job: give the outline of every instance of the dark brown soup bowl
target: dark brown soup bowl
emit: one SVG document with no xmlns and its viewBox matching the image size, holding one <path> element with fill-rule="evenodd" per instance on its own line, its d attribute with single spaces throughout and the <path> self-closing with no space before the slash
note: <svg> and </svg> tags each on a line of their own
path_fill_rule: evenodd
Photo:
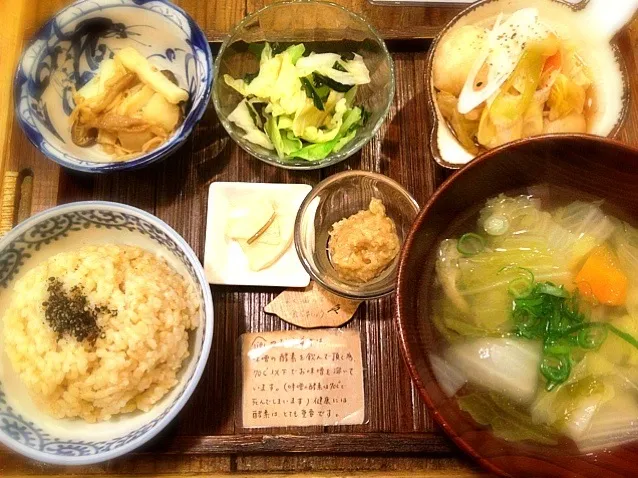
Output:
<svg viewBox="0 0 638 478">
<path fill-rule="evenodd" d="M 638 150 L 611 140 L 587 136 L 547 136 L 524 140 L 487 152 L 448 179 L 430 199 L 419 215 L 408 237 L 400 259 L 397 294 L 397 320 L 403 353 L 413 380 L 433 417 L 458 446 L 492 472 L 514 477 L 568 476 L 605 477 L 638 476 L 638 442 L 594 453 L 581 454 L 571 440 L 564 438 L 555 447 L 527 442 L 508 442 L 493 435 L 489 427 L 479 425 L 466 413 L 459 409 L 455 397 L 449 398 L 437 383 L 428 358 L 430 352 L 436 349 L 439 340 L 430 321 L 430 304 L 428 295 L 434 278 L 434 259 L 438 244 L 452 221 L 500 193 L 543 183 L 575 190 L 583 194 L 604 199 L 611 212 L 629 218 L 638 219 Z"/>
</svg>

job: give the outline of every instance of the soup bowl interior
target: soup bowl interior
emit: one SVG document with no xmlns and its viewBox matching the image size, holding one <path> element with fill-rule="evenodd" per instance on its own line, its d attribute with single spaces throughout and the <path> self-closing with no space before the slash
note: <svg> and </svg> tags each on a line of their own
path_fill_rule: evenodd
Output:
<svg viewBox="0 0 638 478">
<path fill-rule="evenodd" d="M 48 157 L 66 167 L 86 172 L 101 172 L 142 167 L 168 155 L 183 143 L 203 114 L 209 101 L 212 82 L 212 56 L 205 35 L 188 15 L 172 3 L 162 0 L 105 0 L 98 2 L 90 0 L 78 0 L 58 13 L 41 28 L 23 54 L 16 74 L 14 88 L 16 115 L 20 125 L 31 142 Z M 73 92 L 80 88 L 96 74 L 102 60 L 110 58 L 123 47 L 133 47 L 158 68 L 173 71 L 180 87 L 190 92 L 184 121 L 167 141 L 154 150 L 126 161 L 115 161 L 97 145 L 82 147 L 73 144 L 69 117 L 74 109 Z"/>
<path fill-rule="evenodd" d="M 136 246 L 151 252 L 162 258 L 192 286 L 199 301 L 200 326 L 189 333 L 189 355 L 183 363 L 177 378 L 178 384 L 147 412 L 136 412 L 120 415 L 104 422 L 88 423 L 79 419 L 54 419 L 37 407 L 13 368 L 5 350 L 4 339 L 0 340 L 0 442 L 20 453 L 37 460 L 57 464 L 76 465 L 100 462 L 125 454 L 152 438 L 174 418 L 188 400 L 197 385 L 206 363 L 212 340 L 213 328 L 213 314 L 211 293 L 198 259 L 182 238 L 166 224 L 146 212 L 121 204 L 101 202 L 83 202 L 64 205 L 44 212 L 25 221 L 0 240 L 0 322 L 11 301 L 13 285 L 31 269 L 59 253 L 73 251 L 86 245 L 113 244 Z"/>
<path fill-rule="evenodd" d="M 616 45 L 605 37 L 607 25 L 602 22 L 598 25 L 590 19 L 594 16 L 586 10 L 587 2 L 571 4 L 558 0 L 482 0 L 464 10 L 444 28 L 432 45 L 427 68 L 427 88 L 433 127 L 430 139 L 430 147 L 434 158 L 440 165 L 453 169 L 458 169 L 475 157 L 461 145 L 443 116 L 436 100 L 436 91 L 433 80 L 433 69 L 440 53 L 439 46 L 446 42 L 452 33 L 466 25 L 491 26 L 500 13 L 507 15 L 524 8 L 538 8 L 540 20 L 552 28 L 561 39 L 571 42 L 578 46 L 576 50 L 586 64 L 593 67 L 589 70 L 593 76 L 592 99 L 597 105 L 589 119 L 587 133 L 605 137 L 615 136 L 625 119 L 629 100 L 629 85 L 625 63 Z"/>
<path fill-rule="evenodd" d="M 418 217 L 409 235 L 400 260 L 397 291 L 397 319 L 403 353 L 413 380 L 434 418 L 458 446 L 478 460 L 491 471 L 512 476 L 629 476 L 635 472 L 635 463 L 638 458 L 638 444 L 630 444 L 599 452 L 582 454 L 571 440 L 563 439 L 555 446 L 540 445 L 529 442 L 508 442 L 496 437 L 489 428 L 478 424 L 458 407 L 456 397 L 449 398 L 435 377 L 429 355 L 443 345 L 431 321 L 432 285 L 435 279 L 434 265 L 439 242 L 444 239 L 451 222 L 498 194 L 541 184 L 574 190 L 586 196 L 604 199 L 604 211 L 626 219 L 635 217 L 638 206 L 638 151 L 609 140 L 586 136 L 546 136 L 517 142 L 488 152 L 451 177 L 430 199 Z"/>
</svg>

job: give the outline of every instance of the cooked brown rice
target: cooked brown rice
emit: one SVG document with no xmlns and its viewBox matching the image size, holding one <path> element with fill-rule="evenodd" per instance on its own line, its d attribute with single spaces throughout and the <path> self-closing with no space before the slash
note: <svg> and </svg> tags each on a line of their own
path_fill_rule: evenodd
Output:
<svg viewBox="0 0 638 478">
<path fill-rule="evenodd" d="M 11 304 L 4 316 L 4 346 L 12 365 L 36 402 L 55 418 L 80 417 L 90 422 L 107 420 L 114 415 L 138 410 L 147 411 L 178 382 L 177 375 L 189 352 L 189 330 L 197 328 L 199 320 L 199 304 L 192 286 L 162 259 L 140 248 L 114 245 L 87 246 L 77 251 L 58 254 L 26 273 L 15 285 Z M 117 311 L 114 315 L 100 314 L 97 319 L 102 333 L 93 346 L 86 340 L 80 343 L 72 336 L 58 337 L 46 321 L 44 303 L 47 299 L 47 280 L 55 276 L 67 287 L 81 286 L 91 305 Z"/>
</svg>

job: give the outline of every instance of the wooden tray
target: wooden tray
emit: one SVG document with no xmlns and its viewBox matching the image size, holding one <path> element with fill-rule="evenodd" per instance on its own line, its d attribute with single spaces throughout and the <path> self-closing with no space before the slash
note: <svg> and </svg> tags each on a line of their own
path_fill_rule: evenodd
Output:
<svg viewBox="0 0 638 478">
<path fill-rule="evenodd" d="M 362 169 L 380 172 L 402 183 L 422 205 L 448 173 L 432 161 L 427 144 L 430 128 L 425 89 L 425 68 L 429 40 L 389 41 L 396 68 L 396 97 L 387 119 L 375 139 L 357 155 L 338 165 L 320 171 L 292 172 L 266 165 L 246 154 L 227 136 L 211 105 L 190 139 L 178 152 L 161 163 L 139 171 L 98 176 L 81 175 L 61 168 L 38 152 L 14 122 L 10 113 L 0 110 L 0 170 L 14 171 L 28 171 L 33 174 L 30 205 L 23 205 L 21 215 L 34 213 L 58 204 L 82 200 L 110 200 L 129 204 L 153 213 L 176 229 L 203 260 L 208 185 L 213 181 L 279 182 L 315 184 L 327 176 L 346 169 Z M 170 463 L 176 453 L 182 455 L 180 470 L 188 470 L 188 464 L 213 459 L 215 455 L 287 453 L 340 454 L 381 454 L 447 456 L 459 453 L 435 425 L 413 387 L 400 353 L 393 317 L 393 297 L 364 303 L 347 327 L 360 331 L 363 344 L 365 388 L 368 423 L 358 426 L 264 429 L 253 431 L 237 427 L 235 359 L 238 336 L 246 332 L 290 329 L 289 325 L 262 310 L 281 290 L 257 288 L 212 286 L 215 309 L 215 333 L 208 366 L 194 395 L 176 420 L 152 443 L 136 453 L 127 463 L 135 463 L 135 456 L 149 456 L 158 463 Z M 0 447 L 0 470 L 43 471 L 40 467 Z M 619 38 L 632 79 L 638 77 L 636 61 L 636 30 Z M 638 103 L 636 99 L 619 139 L 638 146 Z M 8 87 L 6 75 L 0 77 L 0 91 L 6 93 Z M 437 18 L 449 17 L 449 9 L 440 9 Z M 0 96 L 0 109 L 10 106 L 4 96 Z M 638 98 L 637 80 L 632 86 L 633 98 Z M 21 21 L 33 14 L 22 12 Z M 398 37 L 389 28 L 387 37 Z M 25 30 L 27 35 L 34 32 L 29 25 Z M 204 24 L 206 31 L 211 33 L 211 25 Z M 132 465 L 123 471 L 135 472 Z"/>
</svg>

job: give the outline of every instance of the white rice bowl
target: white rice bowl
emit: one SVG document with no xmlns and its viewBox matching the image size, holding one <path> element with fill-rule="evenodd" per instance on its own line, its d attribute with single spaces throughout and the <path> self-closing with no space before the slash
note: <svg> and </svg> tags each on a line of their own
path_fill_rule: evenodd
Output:
<svg viewBox="0 0 638 478">
<path fill-rule="evenodd" d="M 4 316 L 4 348 L 12 366 L 37 406 L 55 418 L 81 418 L 89 422 L 109 420 L 112 416 L 137 410 L 147 411 L 178 384 L 178 374 L 189 353 L 189 331 L 197 328 L 200 318 L 199 302 L 192 285 L 155 254 L 138 247 L 103 244 L 60 253 L 31 269 L 15 283 L 10 305 Z M 48 280 L 52 277 L 59 279 L 67 290 L 78 285 L 93 307 L 105 307 L 115 314 L 99 314 L 98 319 L 101 334 L 93 344 L 86 340 L 79 342 L 72 335 L 58 336 L 45 319 L 45 303 L 48 298 Z"/>
</svg>

